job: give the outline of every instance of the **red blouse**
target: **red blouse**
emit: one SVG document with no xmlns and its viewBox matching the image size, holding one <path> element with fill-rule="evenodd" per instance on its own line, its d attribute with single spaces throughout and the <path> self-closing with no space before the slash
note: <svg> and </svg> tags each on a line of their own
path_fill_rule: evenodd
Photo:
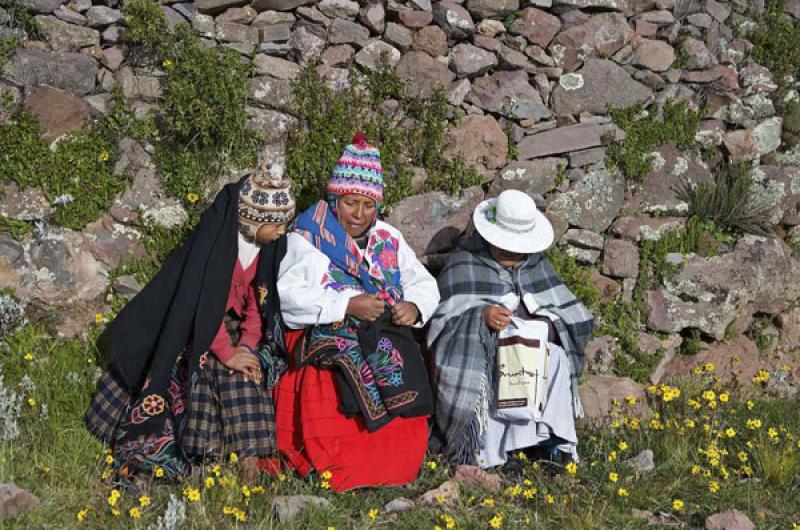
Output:
<svg viewBox="0 0 800 530">
<path fill-rule="evenodd" d="M 240 326 L 241 335 L 238 345 L 232 344 L 223 320 L 210 348 L 213 354 L 224 364 L 234 356 L 236 346 L 246 346 L 255 349 L 261 337 L 261 317 L 254 282 L 259 258 L 257 255 L 248 268 L 244 269 L 240 261 L 236 260 L 226 307 L 226 313 L 232 309 L 242 320 Z"/>
</svg>

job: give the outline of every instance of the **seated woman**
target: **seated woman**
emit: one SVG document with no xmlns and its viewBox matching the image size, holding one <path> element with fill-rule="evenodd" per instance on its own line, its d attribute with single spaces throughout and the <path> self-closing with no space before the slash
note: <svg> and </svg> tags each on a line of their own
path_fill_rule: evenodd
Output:
<svg viewBox="0 0 800 530">
<path fill-rule="evenodd" d="M 169 257 L 159 273 L 126 305 L 101 336 L 99 344 L 113 359 L 110 369 L 99 379 L 98 390 L 84 419 L 89 430 L 112 446 L 112 453 L 121 476 L 140 485 L 149 473 L 176 479 L 190 472 L 190 461 L 235 453 L 243 459 L 245 480 L 252 483 L 258 476 L 258 458 L 270 456 L 275 451 L 274 408 L 269 390 L 274 381 L 273 366 L 283 340 L 276 285 L 278 267 L 286 251 L 285 225 L 294 217 L 295 203 L 287 181 L 273 180 L 263 168 L 238 182 L 224 187 L 185 243 Z"/>
<path fill-rule="evenodd" d="M 403 484 L 415 480 L 423 461 L 428 437 L 427 418 L 432 412 L 432 397 L 427 372 L 409 327 L 423 325 L 440 301 L 436 283 L 395 228 L 377 219 L 384 190 L 379 150 L 366 143 L 363 134 L 358 133 L 341 157 L 328 184 L 328 201 L 320 201 L 299 216 L 288 238 L 288 248 L 278 279 L 283 317 L 288 328 L 306 329 L 286 339 L 292 354 L 288 371 L 275 390 L 278 449 L 286 462 L 304 476 L 313 470 L 327 477 L 334 491 L 366 486 Z"/>
<path fill-rule="evenodd" d="M 582 415 L 577 385 L 584 363 L 583 351 L 593 327 L 593 317 L 562 282 L 543 254 L 553 241 L 553 229 L 546 217 L 538 211 L 533 200 L 521 191 L 507 190 L 495 199 L 484 200 L 475 210 L 473 220 L 477 233 L 463 242 L 461 250 L 452 256 L 439 277 L 442 302 L 431 319 L 427 341 L 433 354 L 433 384 L 436 395 L 436 427 L 443 440 L 445 454 L 458 463 L 477 464 L 485 468 L 505 463 L 509 452 L 525 448 L 546 448 L 548 453 L 558 450 L 576 457 L 577 439 L 573 419 Z M 538 347 L 543 343 L 541 378 L 527 380 L 526 384 L 541 383 L 541 400 L 537 405 L 521 400 L 523 414 L 515 419 L 506 406 L 509 400 L 497 399 L 502 378 L 523 374 L 519 370 L 513 373 L 497 362 L 498 346 L 510 342 L 498 340 L 528 327 L 539 330 L 541 340 L 518 342 Z M 533 376 L 535 371 L 527 369 L 527 374 Z"/>
</svg>

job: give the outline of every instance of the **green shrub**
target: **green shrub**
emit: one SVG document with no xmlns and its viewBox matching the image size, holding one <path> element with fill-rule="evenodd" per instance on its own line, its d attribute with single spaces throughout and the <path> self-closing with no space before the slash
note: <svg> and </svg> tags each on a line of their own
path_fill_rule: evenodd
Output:
<svg viewBox="0 0 800 530">
<path fill-rule="evenodd" d="M 449 159 L 443 155 L 445 127 L 449 121 L 445 95 L 439 90 L 429 102 L 406 95 L 403 84 L 385 62 L 377 70 L 363 73 L 354 68 L 350 69 L 351 83 L 349 87 L 337 92 L 327 87 L 321 79 L 315 65 L 308 66 L 299 76 L 294 89 L 295 112 L 301 123 L 290 133 L 287 155 L 287 170 L 292 179 L 300 209 L 324 196 L 329 175 L 341 154 L 343 146 L 349 143 L 357 130 L 364 131 L 368 140 L 380 148 L 385 179 L 384 208 L 389 207 L 411 193 L 411 166 L 423 167 L 429 174 L 423 191 L 440 190 L 452 193 L 481 182 L 481 177 L 460 158 Z M 398 101 L 399 111 L 390 116 L 381 109 L 387 99 Z"/>
<path fill-rule="evenodd" d="M 125 98 L 120 90 L 116 89 L 112 93 L 112 103 L 106 116 L 100 125 L 102 134 L 106 137 L 117 141 L 122 138 L 129 137 L 140 141 L 153 142 L 159 140 L 159 133 L 155 121 L 152 117 L 142 118 L 137 117 L 134 111 L 129 107 Z"/>
<path fill-rule="evenodd" d="M 80 229 L 100 216 L 110 205 L 114 197 L 125 188 L 126 179 L 113 175 L 112 161 L 116 144 L 101 134 L 99 129 L 72 133 L 60 139 L 52 151 L 40 135 L 41 128 L 35 117 L 21 108 L 13 110 L 11 122 L 0 126 L 0 164 L 5 170 L 0 177 L 0 182 L 14 181 L 21 189 L 32 185 L 38 187 L 55 210 L 52 222 L 64 227 Z M 7 228 L 14 229 L 13 223 L 4 222 Z"/>
<path fill-rule="evenodd" d="M 652 107 L 645 113 L 641 104 L 623 109 L 609 109 L 609 113 L 615 124 L 625 132 L 626 138 L 620 142 L 607 137 L 605 141 L 608 152 L 606 163 L 608 167 L 615 167 L 622 171 L 628 180 L 642 181 L 653 168 L 653 160 L 650 154 L 657 146 L 673 141 L 679 149 L 688 149 L 693 145 L 695 132 L 699 123 L 705 116 L 706 110 L 694 111 L 684 101 L 676 103 L 668 102 L 661 109 L 660 119 L 656 107 Z"/>
<path fill-rule="evenodd" d="M 546 259 L 550 262 L 559 277 L 578 299 L 588 308 L 593 311 L 597 309 L 600 298 L 600 294 L 599 290 L 592 280 L 591 275 L 591 268 L 579 264 L 574 257 L 567 254 L 561 249 L 552 246 L 545 254 Z"/>
<path fill-rule="evenodd" d="M 761 203 L 754 191 L 750 165 L 743 162 L 723 163 L 716 172 L 713 182 L 702 182 L 693 184 L 685 181 L 676 191 L 679 197 L 689 203 L 689 214 L 704 220 L 712 221 L 729 230 L 768 236 L 773 234 L 773 226 L 771 221 L 772 207 Z"/>
<path fill-rule="evenodd" d="M 780 88 L 778 96 L 782 96 L 787 89 L 791 87 L 800 70 L 800 21 L 791 18 L 784 12 L 784 2 L 780 0 L 767 2 L 766 8 L 756 26 L 748 36 L 753 45 L 752 55 L 758 63 L 768 68 L 773 74 Z"/>
<path fill-rule="evenodd" d="M 0 72 L 4 71 L 5 63 L 7 58 L 20 43 L 19 39 L 15 37 L 9 40 L 0 40 Z"/>
<path fill-rule="evenodd" d="M 778 338 L 774 332 L 774 321 L 772 316 L 767 314 L 759 314 L 755 319 L 747 331 L 747 336 L 756 343 L 760 353 L 770 349 L 774 345 Z"/>
</svg>

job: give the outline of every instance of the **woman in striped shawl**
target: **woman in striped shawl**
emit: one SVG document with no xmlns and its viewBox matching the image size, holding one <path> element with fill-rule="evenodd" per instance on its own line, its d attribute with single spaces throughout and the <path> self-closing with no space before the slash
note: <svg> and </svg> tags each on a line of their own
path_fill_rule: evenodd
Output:
<svg viewBox="0 0 800 530">
<path fill-rule="evenodd" d="M 433 384 L 436 396 L 436 429 L 442 438 L 444 453 L 458 463 L 477 464 L 485 468 L 505 463 L 509 452 L 531 448 L 540 455 L 542 448 L 555 457 L 560 452 L 577 459 L 577 439 L 573 418 L 583 416 L 577 386 L 584 364 L 584 350 L 593 326 L 593 316 L 563 283 L 542 254 L 553 242 L 553 228 L 530 197 L 516 190 L 508 190 L 495 199 L 486 200 L 476 208 L 473 218 L 477 233 L 466 241 L 445 267 L 438 280 L 442 301 L 430 322 L 428 343 L 433 355 Z M 545 322 L 549 359 L 543 407 L 534 421 L 506 421 L 497 415 L 496 355 L 498 335 L 510 325 L 512 317 Z"/>
</svg>

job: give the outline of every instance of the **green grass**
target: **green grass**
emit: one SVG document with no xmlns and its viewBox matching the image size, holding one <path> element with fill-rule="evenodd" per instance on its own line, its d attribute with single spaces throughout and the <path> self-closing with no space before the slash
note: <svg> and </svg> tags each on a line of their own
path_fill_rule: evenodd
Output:
<svg viewBox="0 0 800 530">
<path fill-rule="evenodd" d="M 0 343 L 0 356 L 5 387 L 22 394 L 21 437 L 0 444 L 0 482 L 14 482 L 37 495 L 43 503 L 33 511 L 0 523 L 1 529 L 88 528 L 146 528 L 163 514 L 171 494 L 181 499 L 186 488 L 198 488 L 200 501 L 186 503 L 187 520 L 181 528 L 361 528 L 444 529 L 451 520 L 454 528 L 486 529 L 493 519 L 503 528 L 645 528 L 646 521 L 632 517 L 632 508 L 666 514 L 685 525 L 699 527 L 708 515 L 734 507 L 744 512 L 762 528 L 790 528 L 800 510 L 798 443 L 800 439 L 800 410 L 796 399 L 778 399 L 767 396 L 749 382 L 742 383 L 749 396 L 715 382 L 712 371 L 685 376 L 679 384 L 680 395 L 664 402 L 672 388 L 652 387 L 647 401 L 659 417 L 637 419 L 628 402 L 615 404 L 609 426 L 580 433 L 581 461 L 575 474 L 563 473 L 553 478 L 529 463 L 519 481 L 506 480 L 502 491 L 494 494 L 477 487 L 462 487 L 459 499 L 453 506 L 420 507 L 392 518 L 380 510 L 385 503 L 400 496 L 414 498 L 452 477 L 452 467 L 430 455 L 419 479 L 408 488 L 392 487 L 336 494 L 322 487 L 321 479 L 302 480 L 291 474 L 277 478 L 263 477 L 261 490 L 243 495 L 237 466 L 223 462 L 218 476 L 209 465 L 185 484 L 153 483 L 149 489 L 151 504 L 140 508 L 138 499 L 124 492 L 112 509 L 107 500 L 116 486 L 106 472 L 105 448 L 85 430 L 81 421 L 98 373 L 94 350 L 89 342 L 56 340 L 45 337 L 41 328 L 27 325 Z M 270 510 L 272 496 L 300 493 L 318 495 L 330 500 L 334 508 L 307 510 L 291 525 L 280 525 Z M 643 449 L 654 450 L 656 470 L 649 473 L 636 473 L 623 462 Z M 238 523 L 233 515 L 224 513 L 226 507 L 240 509 L 246 520 Z M 714 409 L 702 393 L 714 389 Z M 141 518 L 132 519 L 128 510 L 139 506 Z M 711 447 L 720 452 L 715 463 L 706 451 Z M 758 418 L 762 426 L 748 429 L 748 420 Z M 213 476 L 215 485 L 205 490 L 203 480 Z M 675 499 L 685 502 L 681 512 L 672 508 Z M 26 375 L 31 382 L 23 393 L 21 382 Z M 718 492 L 708 491 L 712 480 L 720 485 Z M 726 403 L 718 397 L 727 390 L 730 396 Z M 84 521 L 76 519 L 80 511 L 87 510 Z M 729 427 L 736 431 L 732 438 L 724 433 Z M 742 463 L 737 453 L 744 451 L 747 461 Z M 617 482 L 610 481 L 610 473 L 617 473 Z M 752 398 L 752 411 L 744 400 Z"/>
</svg>

